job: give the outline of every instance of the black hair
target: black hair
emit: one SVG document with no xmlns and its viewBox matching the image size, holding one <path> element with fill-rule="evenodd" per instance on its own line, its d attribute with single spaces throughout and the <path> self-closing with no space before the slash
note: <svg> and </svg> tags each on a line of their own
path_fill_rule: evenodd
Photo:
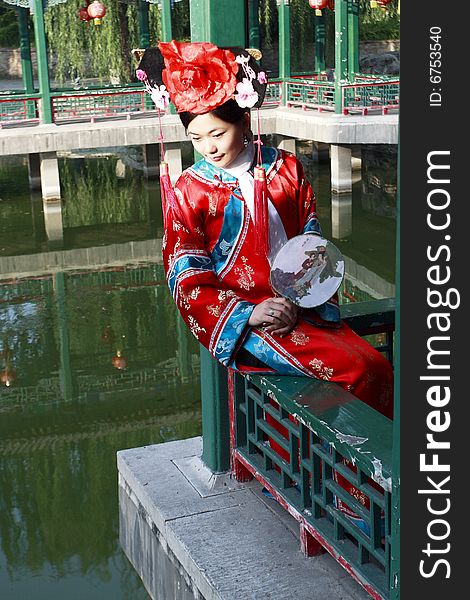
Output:
<svg viewBox="0 0 470 600">
<path fill-rule="evenodd" d="M 216 117 L 224 121 L 232 124 L 236 124 L 241 122 L 245 114 L 251 111 L 247 108 L 241 108 L 234 99 L 229 99 L 228 101 L 209 112 Z M 199 115 L 188 112 L 182 112 L 178 115 L 186 131 L 188 128 L 190 123 Z"/>
</svg>

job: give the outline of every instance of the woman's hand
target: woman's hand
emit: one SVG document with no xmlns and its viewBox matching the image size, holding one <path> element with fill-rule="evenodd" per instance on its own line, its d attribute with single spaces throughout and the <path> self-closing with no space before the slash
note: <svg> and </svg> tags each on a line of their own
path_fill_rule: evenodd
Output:
<svg viewBox="0 0 470 600">
<path fill-rule="evenodd" d="M 264 327 L 267 332 L 272 334 L 276 334 L 282 337 L 289 333 L 296 326 L 299 308 L 286 298 L 274 297 L 266 300 L 257 305 L 253 311 L 249 320 L 249 325 L 257 327 Z"/>
</svg>

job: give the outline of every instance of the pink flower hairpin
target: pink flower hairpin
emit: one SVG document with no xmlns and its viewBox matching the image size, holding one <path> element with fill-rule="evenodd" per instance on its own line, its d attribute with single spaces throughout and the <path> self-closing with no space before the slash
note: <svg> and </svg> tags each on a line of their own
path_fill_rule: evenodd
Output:
<svg viewBox="0 0 470 600">
<path fill-rule="evenodd" d="M 148 81 L 147 74 L 141 69 L 136 69 L 136 76 L 138 80 L 144 83 L 146 90 L 150 95 L 154 103 L 159 110 L 165 111 L 169 104 L 170 100 L 170 96 L 165 86 L 164 85 L 158 86 L 151 86 Z"/>
</svg>

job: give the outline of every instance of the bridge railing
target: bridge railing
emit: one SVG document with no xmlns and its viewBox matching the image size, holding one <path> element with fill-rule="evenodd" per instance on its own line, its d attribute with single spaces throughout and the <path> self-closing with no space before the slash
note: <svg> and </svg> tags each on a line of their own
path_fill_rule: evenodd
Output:
<svg viewBox="0 0 470 600">
<path fill-rule="evenodd" d="M 286 97 L 285 106 L 300 106 L 305 109 L 310 108 L 317 109 L 320 113 L 324 110 L 335 111 L 335 88 L 333 83 L 325 81 L 307 80 L 291 79 L 286 82 Z"/>
<path fill-rule="evenodd" d="M 353 84 L 342 86 L 342 108 L 345 115 L 355 112 L 359 112 L 363 115 L 367 115 L 370 110 L 379 111 L 386 115 L 390 110 L 399 110 L 399 96 L 400 84 L 398 79 L 386 81 L 377 81 L 361 78 Z"/>
<path fill-rule="evenodd" d="M 82 89 L 65 89 L 53 91 L 51 95 L 53 122 L 58 124 L 76 121 L 103 119 L 114 117 L 129 119 L 133 116 L 145 114 L 155 114 L 154 106 L 141 84 L 131 84 L 127 86 L 106 87 L 92 86 Z M 281 106 L 314 109 L 318 111 L 335 111 L 335 83 L 327 80 L 325 74 L 315 75 L 298 75 L 285 79 L 273 79 L 268 84 L 263 106 L 267 108 Z M 353 83 L 348 83 L 341 86 L 342 114 L 359 113 L 366 115 L 370 111 L 378 111 L 384 114 L 399 108 L 399 80 L 395 78 L 377 77 L 370 75 L 358 75 Z M 21 125 L 36 124 L 40 122 L 40 94 L 25 94 L 21 92 L 12 92 L 0 96 L 0 125 Z"/>
<path fill-rule="evenodd" d="M 69 92 L 52 95 L 52 105 L 53 121 L 58 122 L 88 119 L 92 122 L 98 117 L 103 118 L 115 116 L 125 116 L 129 119 L 132 114 L 146 112 L 145 92 L 141 89 L 129 89 L 123 88 L 114 90 L 97 90 L 78 92 Z"/>
<path fill-rule="evenodd" d="M 27 124 L 38 124 L 40 121 L 39 107 L 40 95 L 36 94 L 26 95 L 13 94 L 0 97 L 0 128 L 4 125 L 15 123 Z"/>
<path fill-rule="evenodd" d="M 391 559 L 397 551 L 391 525 L 399 518 L 393 483 L 398 478 L 392 474 L 393 453 L 399 450 L 393 447 L 393 422 L 335 384 L 325 381 L 291 377 L 252 375 L 244 376 L 231 372 L 229 381 L 232 465 L 236 477 L 240 482 L 255 477 L 299 523 L 301 548 L 309 556 L 328 551 L 366 590 L 375 600 L 396 599 L 399 594 Z M 362 335 L 383 331 L 387 337 L 387 345 L 378 349 L 390 357 L 394 324 L 394 300 L 386 300 L 343 306 L 342 315 L 352 328 Z"/>
</svg>

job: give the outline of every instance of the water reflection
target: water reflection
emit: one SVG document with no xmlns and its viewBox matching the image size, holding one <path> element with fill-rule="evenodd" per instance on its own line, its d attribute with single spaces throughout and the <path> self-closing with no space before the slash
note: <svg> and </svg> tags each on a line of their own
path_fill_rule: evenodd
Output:
<svg viewBox="0 0 470 600">
<path fill-rule="evenodd" d="M 177 324 L 174 304 L 166 288 L 161 265 L 150 264 L 143 266 L 124 266 L 99 272 L 71 272 L 5 281 L 0 286 L 0 371 L 15 374 L 10 387 L 0 387 L 0 526 L 1 554 L 0 586 L 3 598 L 73 598 L 73 590 L 78 589 L 76 598 L 142 599 L 148 597 L 119 548 L 115 453 L 119 449 L 189 437 L 200 433 L 199 361 L 197 344 L 187 330 Z M 126 365 L 115 360 L 118 354 L 126 358 Z"/>
<path fill-rule="evenodd" d="M 0 162 L 0 272 L 4 273 L 0 288 L 0 584 L 3 600 L 30 598 L 37 600 L 144 600 L 147 596 L 118 543 L 118 514 L 115 452 L 120 449 L 190 437 L 200 434 L 199 348 L 177 313 L 166 286 L 160 258 L 161 216 L 158 183 L 144 181 L 140 151 L 124 152 L 110 156 L 71 156 L 60 160 L 62 192 L 63 251 L 53 253 L 47 241 L 42 200 L 38 192 L 29 192 L 27 162 L 20 157 Z M 312 161 L 312 143 L 298 143 L 298 150 L 317 195 L 319 217 L 326 237 L 333 239 L 346 258 L 346 277 L 340 296 L 342 302 L 394 296 L 396 154 L 374 148 L 371 156 L 363 152 L 362 178 L 353 185 L 352 199 L 331 202 L 329 166 Z M 188 165 L 190 154 L 185 146 L 182 166 Z"/>
</svg>

